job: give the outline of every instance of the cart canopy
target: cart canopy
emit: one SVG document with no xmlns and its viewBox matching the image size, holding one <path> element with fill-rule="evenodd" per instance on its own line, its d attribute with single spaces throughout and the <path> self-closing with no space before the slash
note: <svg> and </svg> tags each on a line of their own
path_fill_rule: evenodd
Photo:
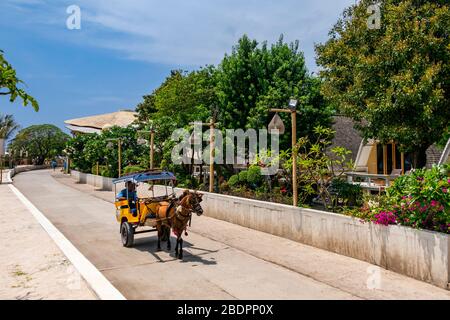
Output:
<svg viewBox="0 0 450 320">
<path fill-rule="evenodd" d="M 161 171 L 163 172 L 152 172 L 140 173 L 124 176 L 113 180 L 114 185 L 115 184 L 120 183 L 124 183 L 129 182 L 136 183 L 152 181 L 162 181 L 166 180 L 171 181 L 176 181 L 176 178 L 174 174 L 170 172 L 166 171 Z"/>
</svg>

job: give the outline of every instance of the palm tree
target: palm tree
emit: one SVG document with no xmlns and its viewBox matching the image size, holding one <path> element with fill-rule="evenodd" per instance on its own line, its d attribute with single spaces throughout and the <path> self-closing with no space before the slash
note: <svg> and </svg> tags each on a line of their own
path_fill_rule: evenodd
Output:
<svg viewBox="0 0 450 320">
<path fill-rule="evenodd" d="M 0 139 L 9 140 L 15 131 L 20 127 L 15 121 L 13 116 L 11 115 L 0 115 Z"/>
</svg>

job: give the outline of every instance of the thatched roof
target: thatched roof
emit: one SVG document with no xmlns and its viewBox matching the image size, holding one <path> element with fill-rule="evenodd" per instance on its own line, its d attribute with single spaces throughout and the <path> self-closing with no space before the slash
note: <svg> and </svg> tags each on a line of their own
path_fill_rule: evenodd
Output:
<svg viewBox="0 0 450 320">
<path fill-rule="evenodd" d="M 354 121 L 348 117 L 340 116 L 334 116 L 332 128 L 336 132 L 331 145 L 330 149 L 338 146 L 343 147 L 351 151 L 352 153 L 348 160 L 351 159 L 355 161 L 358 153 L 361 142 L 363 140 L 360 134 L 354 127 Z"/>
<path fill-rule="evenodd" d="M 103 114 L 80 118 L 73 119 L 64 121 L 66 125 L 71 131 L 87 133 L 94 132 L 98 132 L 105 128 L 115 126 L 126 127 L 131 124 L 136 120 L 137 113 L 133 111 L 129 110 L 120 110 L 120 111 L 111 113 Z"/>
</svg>

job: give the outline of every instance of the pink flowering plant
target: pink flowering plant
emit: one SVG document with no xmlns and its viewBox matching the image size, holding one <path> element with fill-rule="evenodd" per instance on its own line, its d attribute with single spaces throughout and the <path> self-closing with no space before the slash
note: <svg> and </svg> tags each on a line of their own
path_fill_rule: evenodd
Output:
<svg viewBox="0 0 450 320">
<path fill-rule="evenodd" d="M 386 189 L 386 195 L 379 197 L 374 201 L 367 201 L 365 205 L 356 212 L 349 212 L 351 215 L 371 221 L 377 224 L 384 225 L 398 224 L 415 228 L 431 230 L 450 234 L 450 172 L 448 164 L 447 166 L 435 166 L 430 170 L 421 169 L 400 177 L 396 179 L 390 187 Z"/>
</svg>

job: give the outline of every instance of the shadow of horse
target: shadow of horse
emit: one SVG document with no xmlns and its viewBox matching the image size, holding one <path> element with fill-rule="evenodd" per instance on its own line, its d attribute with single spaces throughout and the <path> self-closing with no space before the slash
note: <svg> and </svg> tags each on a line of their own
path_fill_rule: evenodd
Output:
<svg viewBox="0 0 450 320">
<path fill-rule="evenodd" d="M 206 259 L 201 256 L 205 255 L 218 252 L 220 250 L 210 250 L 198 247 L 193 246 L 193 244 L 185 240 L 184 244 L 185 244 L 186 249 L 192 249 L 188 251 L 187 250 L 184 260 L 177 259 L 175 252 L 173 249 L 169 252 L 169 256 L 173 259 L 164 259 L 157 253 L 162 252 L 167 252 L 169 251 L 163 250 L 157 250 L 156 241 L 157 243 L 157 238 L 151 237 L 152 238 L 147 237 L 145 238 L 141 238 L 135 239 L 134 248 L 140 251 L 149 253 L 158 260 L 158 262 L 164 263 L 178 260 L 183 263 L 197 263 L 205 265 L 213 265 L 218 264 L 213 257 Z M 198 254 L 193 254 L 191 250 L 197 250 L 202 252 Z M 171 237 L 172 241 L 175 238 Z"/>
</svg>

